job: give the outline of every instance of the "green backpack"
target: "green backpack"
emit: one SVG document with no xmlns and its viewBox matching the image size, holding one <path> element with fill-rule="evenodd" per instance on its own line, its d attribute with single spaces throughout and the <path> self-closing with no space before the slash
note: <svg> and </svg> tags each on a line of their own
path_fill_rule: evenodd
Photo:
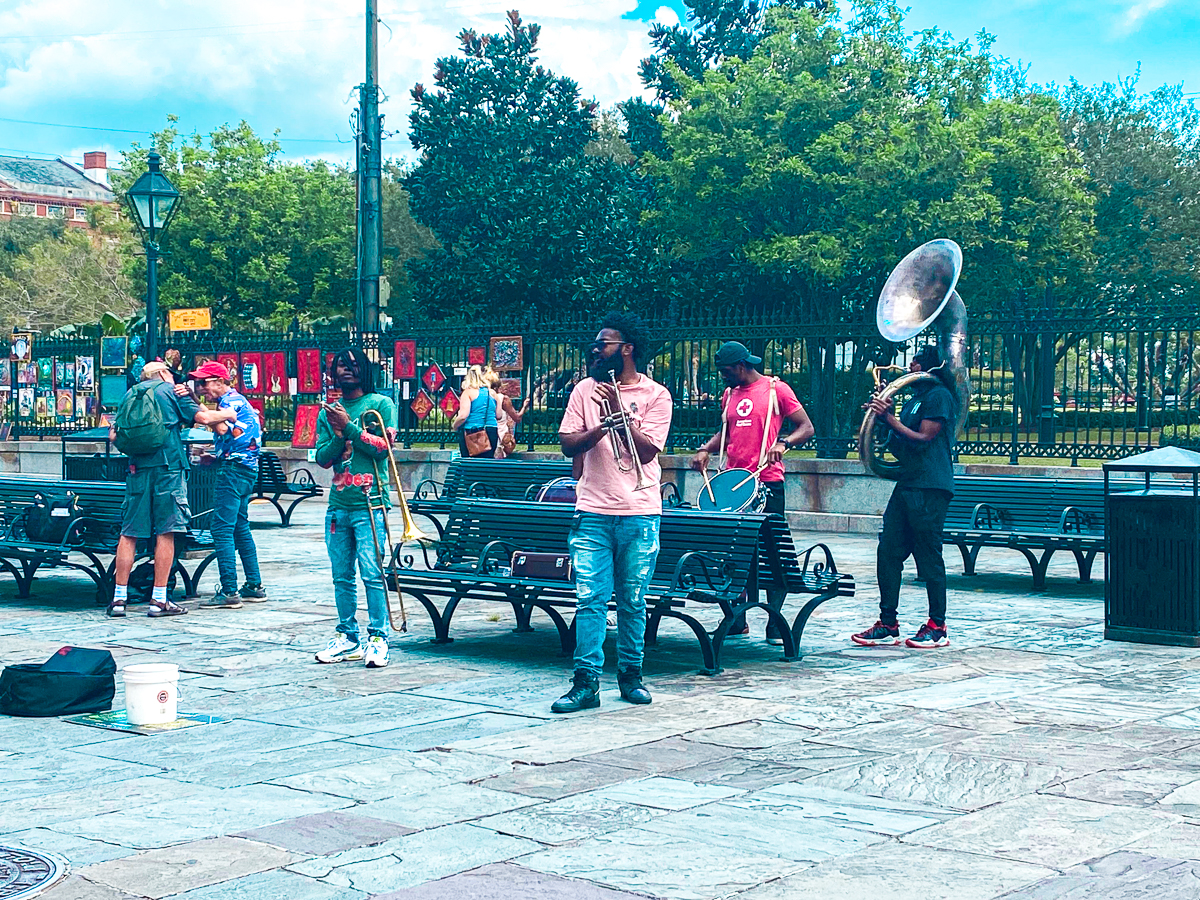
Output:
<svg viewBox="0 0 1200 900">
<path fill-rule="evenodd" d="M 145 456 L 155 453 L 167 442 L 168 430 L 164 422 L 161 409 L 154 395 L 158 381 L 146 381 L 135 385 L 121 401 L 114 421 L 115 443 L 118 450 L 128 456 Z"/>
</svg>

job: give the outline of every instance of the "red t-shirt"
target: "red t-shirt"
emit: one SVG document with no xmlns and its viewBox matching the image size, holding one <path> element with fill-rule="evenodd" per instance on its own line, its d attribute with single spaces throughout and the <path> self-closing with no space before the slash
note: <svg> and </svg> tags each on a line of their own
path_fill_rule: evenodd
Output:
<svg viewBox="0 0 1200 900">
<path fill-rule="evenodd" d="M 744 468 L 752 471 L 758 468 L 763 447 L 763 430 L 767 429 L 766 447 L 770 447 L 777 438 L 784 419 L 802 408 L 792 389 L 781 380 L 775 381 L 778 411 L 769 419 L 771 377 L 763 376 L 750 385 L 739 386 L 728 391 L 725 408 L 727 421 L 726 452 L 725 468 Z M 760 476 L 762 482 L 781 482 L 784 478 L 783 463 L 776 463 L 764 469 Z"/>
</svg>

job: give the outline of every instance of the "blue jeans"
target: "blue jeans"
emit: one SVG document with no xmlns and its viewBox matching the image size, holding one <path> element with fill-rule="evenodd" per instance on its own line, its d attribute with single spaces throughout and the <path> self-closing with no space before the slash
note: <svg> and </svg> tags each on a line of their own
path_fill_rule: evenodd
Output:
<svg viewBox="0 0 1200 900">
<path fill-rule="evenodd" d="M 615 594 L 618 624 L 617 650 L 618 668 L 642 667 L 646 621 L 645 592 L 653 573 L 659 549 L 660 516 L 615 516 L 581 512 L 574 519 L 569 538 L 577 594 L 575 668 L 599 677 L 603 666 L 608 604 Z"/>
<path fill-rule="evenodd" d="M 341 509 L 330 506 L 327 510 L 325 525 L 325 541 L 331 565 L 335 602 L 339 617 L 338 631 L 355 640 L 359 640 L 359 628 L 356 620 L 357 606 L 356 565 L 366 590 L 369 636 L 388 637 L 387 602 L 382 582 L 382 575 L 376 555 L 367 509 Z M 382 552 L 387 553 L 383 510 L 376 510 L 374 514 L 376 531 Z"/>
<path fill-rule="evenodd" d="M 246 582 L 254 584 L 262 584 L 255 545 L 248 522 L 248 505 L 256 484 L 257 471 L 239 463 L 221 462 L 216 475 L 213 498 L 212 531 L 222 591 L 226 593 L 236 593 L 238 589 L 236 559 L 240 556 Z"/>
</svg>

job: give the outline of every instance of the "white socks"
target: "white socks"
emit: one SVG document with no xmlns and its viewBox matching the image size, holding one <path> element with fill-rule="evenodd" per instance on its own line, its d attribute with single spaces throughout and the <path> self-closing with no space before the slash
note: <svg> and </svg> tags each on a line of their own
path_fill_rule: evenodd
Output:
<svg viewBox="0 0 1200 900">
<path fill-rule="evenodd" d="M 128 586 L 126 585 L 117 584 L 114 588 L 114 593 L 113 600 L 114 604 L 126 605 L 128 592 Z"/>
<path fill-rule="evenodd" d="M 165 586 L 154 586 L 152 594 L 152 602 L 158 605 L 165 604 L 167 601 L 167 587 Z"/>
</svg>

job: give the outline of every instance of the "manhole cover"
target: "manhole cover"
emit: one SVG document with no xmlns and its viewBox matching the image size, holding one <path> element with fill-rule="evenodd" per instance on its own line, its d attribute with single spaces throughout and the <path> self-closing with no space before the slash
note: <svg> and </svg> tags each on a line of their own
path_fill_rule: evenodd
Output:
<svg viewBox="0 0 1200 900">
<path fill-rule="evenodd" d="M 66 874 L 67 867 L 64 862 L 51 856 L 19 848 L 0 847 L 0 900 L 23 900 L 34 897 Z"/>
</svg>

